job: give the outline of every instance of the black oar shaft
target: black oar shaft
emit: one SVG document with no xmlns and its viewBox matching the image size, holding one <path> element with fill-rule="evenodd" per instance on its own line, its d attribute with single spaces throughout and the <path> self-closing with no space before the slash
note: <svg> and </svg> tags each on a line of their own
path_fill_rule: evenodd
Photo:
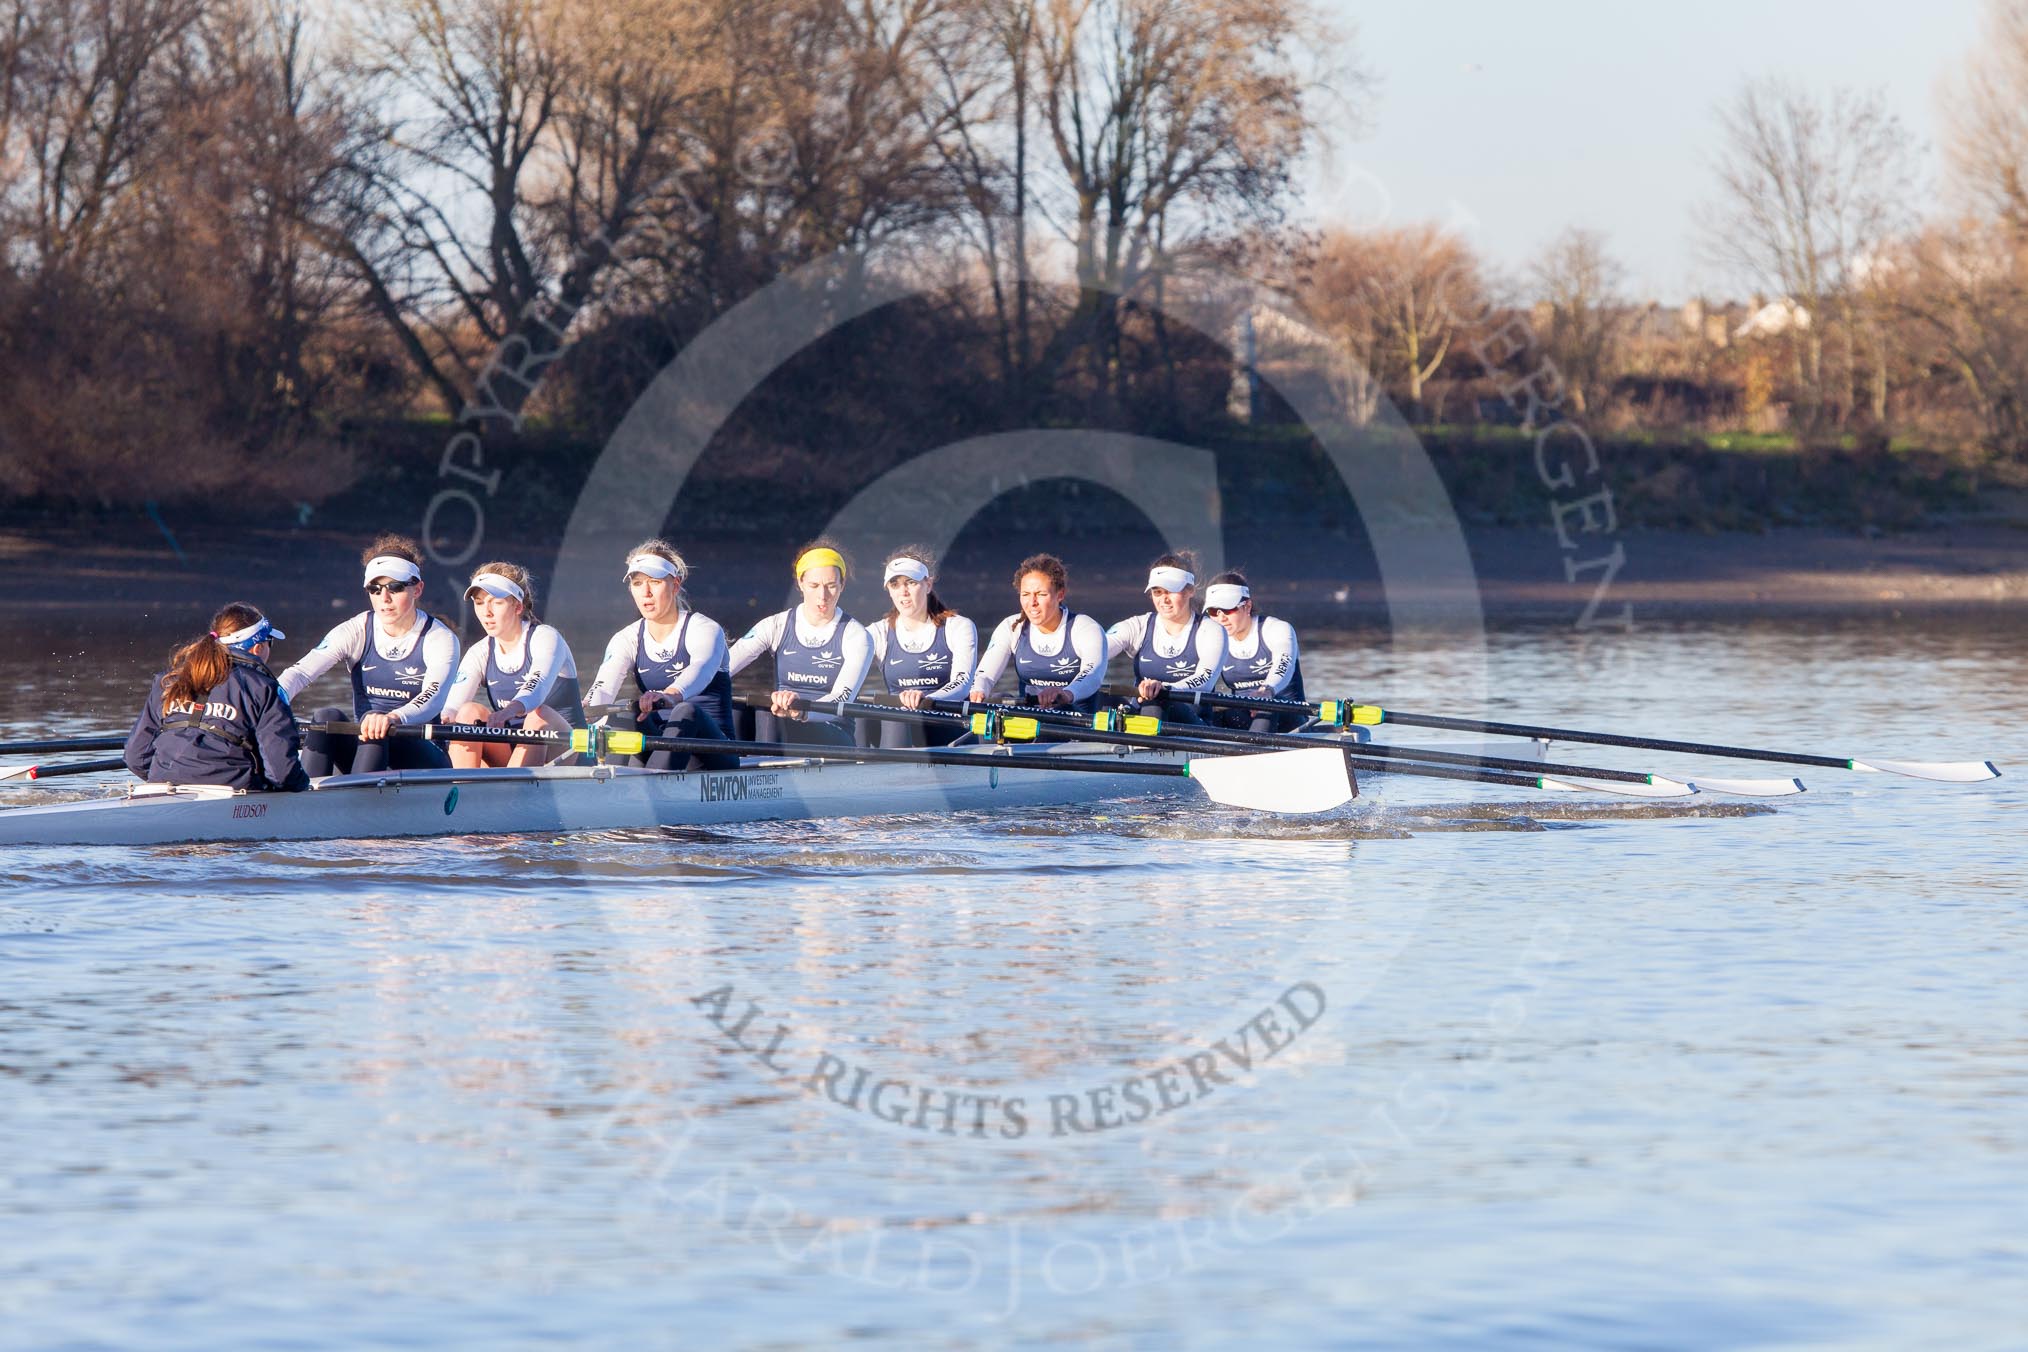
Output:
<svg viewBox="0 0 2028 1352">
<path fill-rule="evenodd" d="M 128 739 L 123 735 L 102 736 L 66 739 L 48 739 L 16 742 L 0 744 L 0 755 L 38 755 L 123 749 Z"/>
<path fill-rule="evenodd" d="M 1395 773 L 1514 787 L 1540 788 L 1540 778 L 1532 764 L 1520 763 L 1523 773 L 1503 772 L 1496 767 L 1464 768 L 1404 761 L 1397 764 L 1364 754 L 1370 749 L 1353 743 L 1302 737 L 1276 737 L 1253 743 L 1261 750 L 1333 748 L 1345 754 L 1349 768 L 1355 773 Z M 994 705 L 994 711 L 1015 716 L 1032 716 L 1058 739 L 1210 755 L 1230 755 L 1235 747 L 1231 741 L 1198 736 L 1201 727 L 1188 724 L 1156 736 L 1092 729 L 1081 715 Z M 911 711 L 897 706 L 841 701 L 815 705 L 824 712 L 944 724 L 963 715 L 938 711 Z M 1624 774 L 1625 778 L 1645 783 L 1647 776 Z"/>
<path fill-rule="evenodd" d="M 1409 763 L 1507 772 L 1533 779 L 1545 775 L 1647 785 L 1654 781 L 1648 773 L 1584 766 L 1351 742 L 1314 735 L 1260 733 L 1205 724 L 1170 724 L 1163 729 L 1162 737 L 1190 739 L 1202 744 L 1256 747 L 1260 749 L 1310 749 L 1321 745 L 1338 747 L 1367 769 L 1414 773 L 1401 768 Z M 1123 739 L 1116 744 L 1149 744 L 1149 736 L 1138 734 L 1103 734 L 1088 729 L 1085 715 L 1050 710 L 998 707 L 997 712 L 1037 718 L 1040 722 L 1078 729 L 1077 736 L 1100 740 Z M 846 712 L 867 712 L 879 716 L 894 716 L 889 706 L 852 705 Z"/>
<path fill-rule="evenodd" d="M 1278 711 L 1316 718 L 1319 711 L 1315 705 L 1281 698 L 1242 696 L 1211 692 L 1171 693 L 1164 697 L 1175 703 L 1218 708 L 1258 709 L 1268 711 Z M 1134 704 L 1143 702 L 1137 691 L 1107 688 L 1100 693 L 1104 698 L 1119 703 Z"/>
<path fill-rule="evenodd" d="M 1542 788 L 1542 777 L 1532 773 L 1519 773 L 1491 767 L 1475 768 L 1406 761 L 1399 763 L 1365 757 L 1363 748 L 1356 745 L 1324 741 L 1311 744 L 1341 749 L 1356 772 L 1361 775 L 1396 774 L 1523 788 Z M 1230 754 L 1233 748 L 1218 742 L 1191 739 L 1187 730 L 1174 734 L 1165 733 L 1153 742 L 1161 748 L 1205 755 Z M 1085 735 L 1074 728 L 1053 728 L 1048 731 L 1053 738 L 1075 739 Z M 1140 738 L 1144 745 L 1150 739 Z"/>
<path fill-rule="evenodd" d="M 35 766 L 22 778 L 37 781 L 58 777 L 120 770 L 126 768 L 124 760 L 116 758 Z"/>
<path fill-rule="evenodd" d="M 1664 752 L 1674 752 L 1842 769 L 1852 769 L 1852 760 L 1828 756 L 1565 729 L 1433 715 L 1410 714 L 1381 710 L 1382 722 L 1404 726 L 1576 742 Z"/>
<path fill-rule="evenodd" d="M 1853 769 L 1853 761 L 1849 758 L 1627 735 L 1439 715 L 1409 713 L 1383 709 L 1379 711 L 1379 722 L 1401 726 L 1612 746 L 1662 752 L 1692 754 L 1839 769 Z M 1314 705 L 1291 701 L 1207 693 L 1199 697 L 1203 703 L 1219 707 L 1256 708 L 1317 716 L 1320 710 Z"/>
</svg>

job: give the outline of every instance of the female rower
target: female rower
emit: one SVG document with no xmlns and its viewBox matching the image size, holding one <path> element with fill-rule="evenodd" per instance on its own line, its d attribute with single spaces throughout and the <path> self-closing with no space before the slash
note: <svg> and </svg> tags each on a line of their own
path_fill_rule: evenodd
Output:
<svg viewBox="0 0 2028 1352">
<path fill-rule="evenodd" d="M 585 724 L 574 657 L 559 631 L 536 617 L 532 579 L 523 567 L 496 561 L 476 571 L 466 592 L 487 638 L 466 652 L 446 701 L 455 722 L 566 733 Z M 454 767 L 542 765 L 562 752 L 555 744 L 512 744 L 453 741 L 448 746 Z"/>
<path fill-rule="evenodd" d="M 623 574 L 641 618 L 612 636 L 586 702 L 593 706 L 626 703 L 606 720 L 608 727 L 637 730 L 651 736 L 725 739 L 733 726 L 730 679 L 725 667 L 727 644 L 721 625 L 691 609 L 683 590 L 688 565 L 669 543 L 654 538 L 630 550 Z M 642 761 L 650 769 L 729 769 L 738 766 L 736 755 L 696 755 L 660 750 L 649 752 Z"/>
<path fill-rule="evenodd" d="M 1237 571 L 1219 573 L 1204 590 L 1204 615 L 1216 621 L 1226 632 L 1226 653 L 1221 676 L 1224 687 L 1235 695 L 1302 702 L 1305 698 L 1296 635 L 1291 625 L 1275 617 L 1256 616 L 1247 579 Z M 1225 708 L 1215 712 L 1212 722 L 1262 733 L 1289 731 L 1304 722 L 1301 715 L 1288 711 Z"/>
<path fill-rule="evenodd" d="M 1045 708 L 1066 708 L 1085 714 L 1095 710 L 1107 657 L 1105 630 L 1088 615 L 1070 611 L 1063 604 L 1068 588 L 1067 569 L 1055 555 L 1039 554 L 1024 560 L 1017 569 L 1014 580 L 1021 611 L 998 624 L 971 683 L 970 700 L 984 702 L 1009 662 L 1013 661 L 1019 700 Z"/>
<path fill-rule="evenodd" d="M 1164 554 L 1151 565 L 1146 588 L 1153 610 L 1114 625 L 1107 632 L 1107 658 L 1124 652 L 1134 654 L 1135 691 L 1144 713 L 1155 713 L 1172 722 L 1199 723 L 1198 711 L 1182 696 L 1214 690 L 1225 663 L 1225 633 L 1216 623 L 1207 623 L 1192 611 L 1196 588 L 1195 556 L 1187 552 Z"/>
<path fill-rule="evenodd" d="M 727 671 L 735 675 L 765 652 L 774 656 L 774 682 L 769 711 L 756 717 L 757 739 L 850 745 L 854 740 L 849 726 L 835 716 L 809 713 L 804 700 L 854 700 L 872 661 L 872 649 L 865 628 L 837 607 L 847 573 L 847 560 L 837 544 L 821 538 L 798 551 L 792 569 L 802 598 L 798 605 L 759 622 L 729 649 Z"/>
<path fill-rule="evenodd" d="M 352 689 L 351 711 L 336 707 L 321 708 L 314 717 L 319 724 L 355 720 L 360 728 L 356 736 L 309 730 L 305 736 L 304 765 L 313 778 L 336 773 L 372 773 L 387 769 L 447 769 L 452 763 L 442 745 L 414 738 L 389 738 L 390 728 L 424 724 L 437 717 L 459 660 L 461 643 L 451 627 L 420 610 L 423 587 L 420 550 L 413 539 L 384 533 L 361 555 L 369 608 L 330 630 L 311 652 L 279 675 L 279 685 L 290 700 L 341 662 L 348 668 Z"/>
<path fill-rule="evenodd" d="M 934 592 L 936 556 L 924 546 L 909 545 L 891 554 L 883 567 L 884 583 L 892 604 L 889 613 L 868 628 L 870 644 L 888 690 L 905 708 L 918 709 L 928 700 L 959 698 L 969 688 L 978 657 L 978 636 L 975 622 L 949 609 Z M 860 720 L 861 740 L 896 747 L 949 744 L 965 730 L 960 726 L 913 725 L 896 720 Z"/>
<path fill-rule="evenodd" d="M 274 639 L 285 638 L 249 603 L 232 603 L 215 614 L 208 634 L 174 650 L 169 670 L 157 676 L 125 746 L 124 762 L 135 775 L 151 783 L 224 786 L 237 789 L 299 791 L 310 782 L 299 758 L 300 735 L 286 697 L 267 665 Z"/>
</svg>

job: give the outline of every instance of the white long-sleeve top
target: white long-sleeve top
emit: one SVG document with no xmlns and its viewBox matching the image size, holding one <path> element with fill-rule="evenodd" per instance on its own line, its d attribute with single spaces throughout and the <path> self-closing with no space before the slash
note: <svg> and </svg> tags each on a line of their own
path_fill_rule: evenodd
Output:
<svg viewBox="0 0 2028 1352">
<path fill-rule="evenodd" d="M 1172 633 L 1152 611 L 1116 623 L 1106 631 L 1107 660 L 1124 653 L 1131 659 L 1138 653 L 1151 625 L 1155 628 L 1154 651 L 1159 657 L 1172 658 L 1182 655 L 1189 640 L 1189 627 Z M 1196 625 L 1195 664 L 1189 676 L 1181 680 L 1164 682 L 1166 688 L 1187 692 L 1200 692 L 1214 689 L 1224 667 L 1226 634 L 1216 621 L 1204 620 Z"/>
<path fill-rule="evenodd" d="M 1255 658 L 1264 646 L 1271 659 L 1269 695 L 1279 697 L 1286 691 L 1297 669 L 1298 645 L 1295 632 L 1289 623 L 1273 616 L 1255 621 L 1245 638 L 1234 639 L 1227 635 L 1228 658 L 1245 662 Z"/>
<path fill-rule="evenodd" d="M 402 661 L 414 656 L 424 667 L 424 681 L 417 697 L 389 712 L 390 721 L 404 726 L 429 722 L 445 705 L 447 685 L 459 661 L 461 644 L 455 631 L 443 622 L 430 623 L 418 612 L 407 632 L 393 638 L 371 623 L 371 612 L 361 612 L 329 630 L 317 646 L 276 678 L 287 698 L 293 703 L 302 691 L 343 662 L 348 672 L 364 660 L 370 632 L 378 656 L 389 661 Z M 415 650 L 419 635 L 423 636 L 419 651 Z"/>
<path fill-rule="evenodd" d="M 885 665 L 890 643 L 897 644 L 902 651 L 919 654 L 931 648 L 939 627 L 944 631 L 953 658 L 951 678 L 942 687 L 924 693 L 926 698 L 936 699 L 961 698 L 970 688 L 973 674 L 978 664 L 978 633 L 976 624 L 965 616 L 949 615 L 941 627 L 926 621 L 917 626 L 898 619 L 892 621 L 883 618 L 866 628 L 875 663 Z"/>
<path fill-rule="evenodd" d="M 692 613 L 688 619 L 687 640 L 690 662 L 677 669 L 672 685 L 663 688 L 680 701 L 697 698 L 725 666 L 728 654 L 727 640 L 720 624 L 701 614 Z M 617 704 L 633 697 L 632 681 L 640 659 L 642 626 L 638 621 L 613 634 L 585 702 L 593 706 Z M 660 644 L 650 634 L 646 639 L 646 658 L 652 663 L 666 663 L 676 658 L 678 635 L 685 632 L 681 619 Z"/>
<path fill-rule="evenodd" d="M 511 697 L 500 704 L 519 703 L 525 712 L 544 705 L 559 679 L 576 679 L 578 674 L 573 655 L 561 633 L 546 623 L 530 627 L 524 619 L 519 636 L 498 641 L 497 666 L 503 674 L 521 673 Z M 454 682 L 444 701 L 452 709 L 478 700 L 486 685 L 486 671 L 489 649 L 493 646 L 483 632 L 465 653 Z"/>
<path fill-rule="evenodd" d="M 807 647 L 821 648 L 835 641 L 841 645 L 842 662 L 832 686 L 825 693 L 806 697 L 826 701 L 855 699 L 870 669 L 873 651 L 864 625 L 837 612 L 825 626 L 809 626 L 800 605 L 761 620 L 728 649 L 727 669 L 734 676 L 762 655 L 777 652 L 793 616 L 797 641 Z"/>
<path fill-rule="evenodd" d="M 1016 612 L 997 625 L 970 687 L 981 699 L 991 691 L 1012 660 L 1018 634 L 1027 625 L 1029 646 L 1040 656 L 1054 656 L 1062 652 L 1067 641 L 1080 665 L 1067 690 L 1075 702 L 1094 696 L 1103 685 L 1107 658 L 1107 637 L 1104 628 L 1088 614 L 1073 611 L 1070 624 L 1060 624 L 1054 633 L 1045 633 L 1028 624 L 1025 616 Z"/>
</svg>

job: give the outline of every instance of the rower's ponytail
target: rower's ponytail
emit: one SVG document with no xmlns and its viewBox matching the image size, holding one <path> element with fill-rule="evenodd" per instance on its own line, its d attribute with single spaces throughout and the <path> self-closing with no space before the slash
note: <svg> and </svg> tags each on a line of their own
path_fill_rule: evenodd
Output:
<svg viewBox="0 0 2028 1352">
<path fill-rule="evenodd" d="M 213 616 L 209 633 L 175 649 L 169 658 L 169 670 L 163 682 L 164 713 L 176 702 L 200 703 L 209 692 L 225 681 L 230 670 L 229 651 L 219 638 L 220 634 L 230 634 L 259 623 L 263 617 L 260 610 L 248 603 L 230 603 Z"/>
</svg>

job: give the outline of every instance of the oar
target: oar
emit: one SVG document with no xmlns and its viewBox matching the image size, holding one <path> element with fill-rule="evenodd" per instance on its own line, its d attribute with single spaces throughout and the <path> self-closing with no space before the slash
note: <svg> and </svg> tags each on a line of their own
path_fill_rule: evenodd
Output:
<svg viewBox="0 0 2028 1352">
<path fill-rule="evenodd" d="M 123 749 L 127 740 L 125 734 L 78 738 L 31 740 L 0 744 L 0 755 L 38 755 Z"/>
<path fill-rule="evenodd" d="M 1998 777 L 2000 773 L 1992 761 L 1926 762 L 1844 757 L 1635 736 L 1397 711 L 1340 701 L 1325 701 L 1315 704 L 1222 695 L 1203 695 L 1200 702 L 1216 706 L 1268 709 L 1307 714 L 1330 726 L 1382 724 L 1564 741 L 1867 772 L 1887 773 L 1940 782 L 1977 782 Z"/>
<path fill-rule="evenodd" d="M 0 782 L 15 779 L 39 780 L 71 775 L 102 772 L 126 768 L 123 759 L 114 758 L 92 761 L 63 763 L 54 765 L 33 765 L 0 771 Z"/>
<path fill-rule="evenodd" d="M 1353 744 L 1353 754 L 1391 761 L 1399 760 L 1506 770 L 1524 774 L 1543 774 L 1564 779 L 1580 779 L 1652 786 L 1672 794 L 1695 791 L 1708 791 L 1747 796 L 1787 796 L 1805 791 L 1803 783 L 1791 777 L 1768 779 L 1699 778 L 1687 782 L 1649 772 L 1627 771 L 1591 766 L 1443 751 L 1435 748 L 1395 747 L 1382 744 Z M 1261 734 L 1209 724 L 1168 723 L 1161 726 L 1169 735 L 1240 744 L 1281 746 L 1315 741 L 1315 735 L 1291 734 Z M 1130 725 L 1137 716 L 1127 715 L 1124 721 Z"/>
<path fill-rule="evenodd" d="M 1218 755 L 1189 758 L 1179 765 L 1157 765 L 1116 758 L 1033 757 L 924 749 L 847 747 L 814 744 L 649 736 L 637 732 L 578 729 L 569 734 L 539 729 L 513 729 L 461 724 L 430 724 L 390 728 L 389 735 L 442 742 L 461 741 L 555 745 L 580 753 L 630 755 L 662 750 L 697 755 L 749 755 L 851 762 L 937 765 L 976 769 L 1038 769 L 1192 779 L 1215 801 L 1251 809 L 1287 813 L 1314 813 L 1342 805 L 1357 791 L 1341 754 L 1330 748 L 1311 747 L 1270 757 L 1236 758 Z M 357 723 L 319 725 L 331 733 L 356 734 Z"/>
<path fill-rule="evenodd" d="M 1529 785 L 1554 791 L 1595 790 L 1645 797 L 1675 797 L 1705 790 L 1751 796 L 1783 796 L 1803 792 L 1804 785 L 1792 778 L 1754 780 L 1701 778 L 1691 783 L 1649 773 L 1408 748 L 1339 742 L 1359 769 L 1369 772 L 1427 774 L 1431 766 L 1448 766 L 1508 772 L 1521 778 L 1480 780 L 1513 786 Z M 1064 711 L 995 706 L 1002 715 L 1027 716 L 1071 727 L 1113 727 L 1135 739 L 1158 736 L 1263 748 L 1314 745 L 1320 739 L 1314 735 L 1262 734 L 1205 724 L 1168 724 L 1148 716 L 1121 716 L 1106 710 L 1090 716 Z"/>
<path fill-rule="evenodd" d="M 1024 706 L 970 705 L 981 718 L 997 721 L 978 725 L 983 732 L 1013 740 L 1029 740 L 1044 736 L 1201 755 L 1213 747 L 1224 747 L 1232 759 L 1248 763 L 1286 752 L 1238 747 L 1194 738 L 1195 725 L 1180 730 L 1180 735 L 1092 727 L 1088 716 L 1056 710 L 1045 711 Z M 1625 782 L 1584 783 L 1530 774 L 1409 762 L 1392 762 L 1366 757 L 1363 745 L 1340 742 L 1325 744 L 1359 773 L 1392 773 L 1557 792 L 1606 792 L 1642 797 L 1679 797 L 1698 791 L 1693 786 L 1666 781 L 1655 786 Z M 908 711 L 897 706 L 846 701 L 806 703 L 820 712 L 945 724 L 956 715 L 940 711 Z M 1299 746 L 1316 747 L 1317 739 L 1295 739 Z"/>
</svg>

